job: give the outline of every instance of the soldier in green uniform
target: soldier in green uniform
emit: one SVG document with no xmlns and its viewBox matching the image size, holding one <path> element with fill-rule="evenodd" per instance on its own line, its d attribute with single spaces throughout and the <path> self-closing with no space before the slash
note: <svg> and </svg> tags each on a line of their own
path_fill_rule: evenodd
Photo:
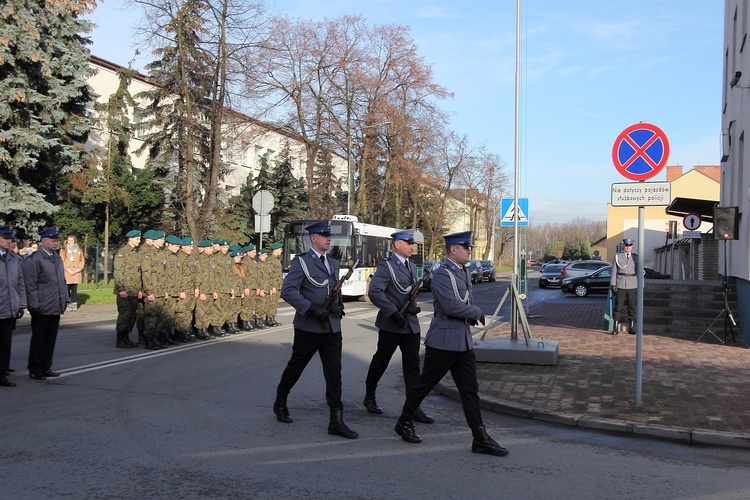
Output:
<svg viewBox="0 0 750 500">
<path fill-rule="evenodd" d="M 137 320 L 139 301 L 142 297 L 141 280 L 138 251 L 141 239 L 141 230 L 131 230 L 125 235 L 128 239 L 127 243 L 116 252 L 114 260 L 114 292 L 117 296 L 117 303 L 118 315 L 116 325 L 116 348 L 128 348 L 137 347 L 139 343 L 134 343 L 129 340 L 129 334 Z"/>
<path fill-rule="evenodd" d="M 262 319 L 259 312 L 262 308 L 262 300 L 266 297 L 266 292 L 263 286 L 264 277 L 263 276 L 263 270 L 257 259 L 258 252 L 255 248 L 247 254 L 246 265 L 252 270 L 251 277 L 251 295 L 253 298 L 253 323 L 256 329 L 264 329 L 268 327 Z"/>
<path fill-rule="evenodd" d="M 257 264 L 260 272 L 263 295 L 256 307 L 256 314 L 259 322 L 266 327 L 272 327 L 269 314 L 271 307 L 271 301 L 275 299 L 271 294 L 272 282 L 271 274 L 272 269 L 268 260 L 268 253 L 267 249 L 263 248 L 259 250 Z"/>
<path fill-rule="evenodd" d="M 179 257 L 182 240 L 175 235 L 168 235 L 165 240 L 166 247 L 168 252 L 165 257 L 165 272 L 163 276 L 165 296 L 163 315 L 165 332 L 164 339 L 170 344 L 174 345 L 187 342 L 187 337 L 183 334 L 175 331 L 175 319 L 179 300 L 186 298 L 186 293 L 181 287 L 181 283 L 182 279 L 181 275 L 182 271 Z"/>
<path fill-rule="evenodd" d="M 187 236 L 182 238 L 181 243 L 181 250 L 179 254 L 181 274 L 179 289 L 185 293 L 185 298 L 178 301 L 175 313 L 175 329 L 183 333 L 188 341 L 192 342 L 198 339 L 207 341 L 208 337 L 198 336 L 196 331 L 193 328 L 193 314 L 196 298 L 196 292 L 195 277 L 197 261 L 197 257 L 193 254 L 194 242 L 192 237 Z"/>
<path fill-rule="evenodd" d="M 256 328 L 253 319 L 255 296 L 255 275 L 256 267 L 249 256 L 250 253 L 255 251 L 255 245 L 251 244 L 240 249 L 241 254 L 243 257 L 243 278 L 242 282 L 243 290 L 243 296 L 241 300 L 239 315 L 239 324 L 242 329 L 246 331 L 254 331 Z"/>
<path fill-rule="evenodd" d="M 268 258 L 268 262 L 271 269 L 270 274 L 270 278 L 271 288 L 270 292 L 272 300 L 270 302 L 269 311 L 269 315 L 271 326 L 281 326 L 281 323 L 276 320 L 276 314 L 278 309 L 279 295 L 283 280 L 283 271 L 280 257 L 283 251 L 283 246 L 281 242 L 276 242 L 271 245 L 271 252 Z"/>
<path fill-rule="evenodd" d="M 196 290 L 198 290 L 195 309 L 195 325 L 202 336 L 207 336 L 214 339 L 217 336 L 212 328 L 212 315 L 214 307 L 214 301 L 218 295 L 214 280 L 216 264 L 213 255 L 213 242 L 210 240 L 202 240 L 199 244 L 199 256 L 196 267 Z"/>
<path fill-rule="evenodd" d="M 238 321 L 243 297 L 244 297 L 244 282 L 243 284 L 244 275 L 243 255 L 240 246 L 237 245 L 231 250 L 230 255 L 232 259 L 232 263 L 228 275 L 228 283 L 233 292 L 229 304 L 229 309 L 228 313 L 230 319 L 227 323 L 231 333 L 240 333 L 241 331 Z"/>
<path fill-rule="evenodd" d="M 232 334 L 240 333 L 240 330 L 236 324 L 237 316 L 236 307 L 234 303 L 236 295 L 238 298 L 241 292 L 232 285 L 236 284 L 236 274 L 233 269 L 234 260 L 229 251 L 229 240 L 220 237 L 220 250 L 218 255 L 219 267 L 219 272 L 223 286 L 217 302 L 218 318 L 217 316 L 218 323 L 227 333 Z"/>
<path fill-rule="evenodd" d="M 151 350 L 156 350 L 169 346 L 160 337 L 164 322 L 163 316 L 164 300 L 163 279 L 165 264 L 164 255 L 162 249 L 164 242 L 164 231 L 151 230 L 144 234 L 147 244 L 140 253 L 140 264 L 144 298 L 145 348 Z"/>
</svg>

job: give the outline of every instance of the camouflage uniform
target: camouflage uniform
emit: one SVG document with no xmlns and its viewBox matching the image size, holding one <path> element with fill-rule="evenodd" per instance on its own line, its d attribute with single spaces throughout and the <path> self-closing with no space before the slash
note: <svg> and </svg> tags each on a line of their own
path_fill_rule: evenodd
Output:
<svg viewBox="0 0 750 500">
<path fill-rule="evenodd" d="M 250 245 L 242 248 L 241 252 L 246 255 L 244 261 L 243 260 L 244 277 L 242 280 L 242 290 L 248 292 L 241 300 L 239 315 L 240 321 L 243 329 L 251 331 L 256 329 L 253 318 L 255 304 L 256 284 L 256 275 L 257 267 L 254 260 L 246 254 L 255 250 L 255 245 Z"/>
<path fill-rule="evenodd" d="M 264 292 L 264 296 L 259 298 L 256 307 L 256 314 L 259 323 L 267 327 L 273 326 L 270 321 L 271 302 L 278 299 L 271 295 L 272 283 L 272 268 L 270 263 L 266 260 L 259 259 L 257 266 L 259 270 L 259 278 L 260 287 Z"/>
<path fill-rule="evenodd" d="M 197 263 L 197 259 L 195 255 L 186 253 L 184 250 L 179 252 L 178 256 L 180 273 L 178 278 L 179 280 L 179 291 L 185 293 L 185 298 L 177 301 L 175 312 L 175 329 L 182 333 L 188 341 L 193 341 L 197 339 L 192 330 L 193 314 L 196 299 L 195 294 L 195 278 Z M 193 238 L 187 237 L 182 240 L 183 248 L 188 245 L 193 246 Z"/>
<path fill-rule="evenodd" d="M 116 325 L 116 347 L 123 348 L 135 347 L 139 344 L 129 341 L 129 334 L 138 319 L 139 297 L 141 291 L 141 278 L 137 246 L 126 244 L 115 253 L 114 264 L 114 292 L 117 296 L 117 303 L 118 315 Z M 128 233 L 128 238 L 140 238 L 140 231 L 135 230 Z M 120 297 L 120 292 L 126 292 L 127 298 Z"/>
<path fill-rule="evenodd" d="M 279 326 L 282 324 L 276 321 L 276 315 L 277 313 L 281 287 L 283 283 L 283 271 L 281 262 L 278 256 L 272 252 L 269 256 L 267 261 L 270 268 L 269 277 L 271 289 L 275 289 L 276 293 L 272 294 L 268 311 L 272 326 Z M 274 249 L 276 244 L 275 244 L 270 248 Z M 280 244 L 278 244 L 276 248 L 280 248 Z"/>
<path fill-rule="evenodd" d="M 144 318 L 145 328 L 144 335 L 147 349 L 154 350 L 166 346 L 160 336 L 165 328 L 164 310 L 166 306 L 164 297 L 166 292 L 164 279 L 166 263 L 165 252 L 154 246 L 146 246 L 141 253 L 141 272 L 143 285 L 144 305 Z M 153 300 L 149 300 L 149 296 L 153 296 Z"/>
<path fill-rule="evenodd" d="M 210 328 L 212 319 L 212 311 L 214 307 L 214 301 L 213 294 L 217 291 L 214 281 L 216 263 L 212 254 L 200 253 L 197 257 L 196 272 L 195 277 L 196 287 L 199 291 L 199 296 L 196 300 L 195 311 L 195 326 L 201 334 L 212 338 L 216 335 L 208 329 Z M 209 240 L 205 240 L 200 243 L 201 247 Z M 206 300 L 201 300 L 200 295 L 204 295 Z"/>
</svg>

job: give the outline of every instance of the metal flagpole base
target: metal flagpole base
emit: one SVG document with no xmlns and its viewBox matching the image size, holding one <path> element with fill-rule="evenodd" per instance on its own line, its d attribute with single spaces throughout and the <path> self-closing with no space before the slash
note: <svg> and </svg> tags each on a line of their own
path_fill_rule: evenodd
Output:
<svg viewBox="0 0 750 500">
<path fill-rule="evenodd" d="M 531 338 L 528 343 L 523 339 L 497 338 L 486 338 L 474 341 L 474 353 L 478 362 L 508 363 L 540 365 L 556 365 L 559 350 L 559 343 L 555 341 Z"/>
</svg>

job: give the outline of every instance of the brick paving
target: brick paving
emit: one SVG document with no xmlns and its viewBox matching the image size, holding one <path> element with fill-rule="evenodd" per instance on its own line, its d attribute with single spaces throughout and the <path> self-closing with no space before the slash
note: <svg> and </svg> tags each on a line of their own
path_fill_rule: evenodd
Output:
<svg viewBox="0 0 750 500">
<path fill-rule="evenodd" d="M 750 379 L 750 352 L 738 334 L 737 341 L 722 345 L 709 333 L 697 344 L 695 335 L 683 338 L 644 334 L 642 357 L 642 404 L 635 407 L 635 362 L 636 336 L 627 334 L 612 335 L 604 329 L 605 302 L 564 301 L 566 303 L 544 303 L 529 311 L 529 321 L 532 337 L 559 341 L 558 364 L 551 366 L 487 363 L 479 363 L 480 394 L 485 404 L 510 403 L 541 411 L 681 429 L 717 431 L 750 436 L 750 396 L 746 386 Z M 508 324 L 489 331 L 488 336 L 510 337 Z M 711 330 L 723 338 L 723 322 Z M 448 374 L 443 384 L 451 390 L 453 382 Z"/>
</svg>

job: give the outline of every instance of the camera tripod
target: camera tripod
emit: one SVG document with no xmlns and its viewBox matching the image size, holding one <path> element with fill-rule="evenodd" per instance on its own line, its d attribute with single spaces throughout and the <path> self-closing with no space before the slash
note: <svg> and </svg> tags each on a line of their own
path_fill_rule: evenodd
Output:
<svg viewBox="0 0 750 500">
<path fill-rule="evenodd" d="M 737 324 L 732 314 L 728 301 L 728 293 L 726 279 L 723 285 L 723 295 L 724 307 L 708 327 L 695 342 L 696 343 L 700 341 L 707 333 L 711 333 L 721 344 L 726 344 L 727 338 L 727 330 L 731 331 L 732 342 L 736 342 L 735 330 L 734 329 L 737 325 Z M 723 314 L 724 316 L 724 331 L 723 340 L 718 337 L 711 329 Z"/>
</svg>

